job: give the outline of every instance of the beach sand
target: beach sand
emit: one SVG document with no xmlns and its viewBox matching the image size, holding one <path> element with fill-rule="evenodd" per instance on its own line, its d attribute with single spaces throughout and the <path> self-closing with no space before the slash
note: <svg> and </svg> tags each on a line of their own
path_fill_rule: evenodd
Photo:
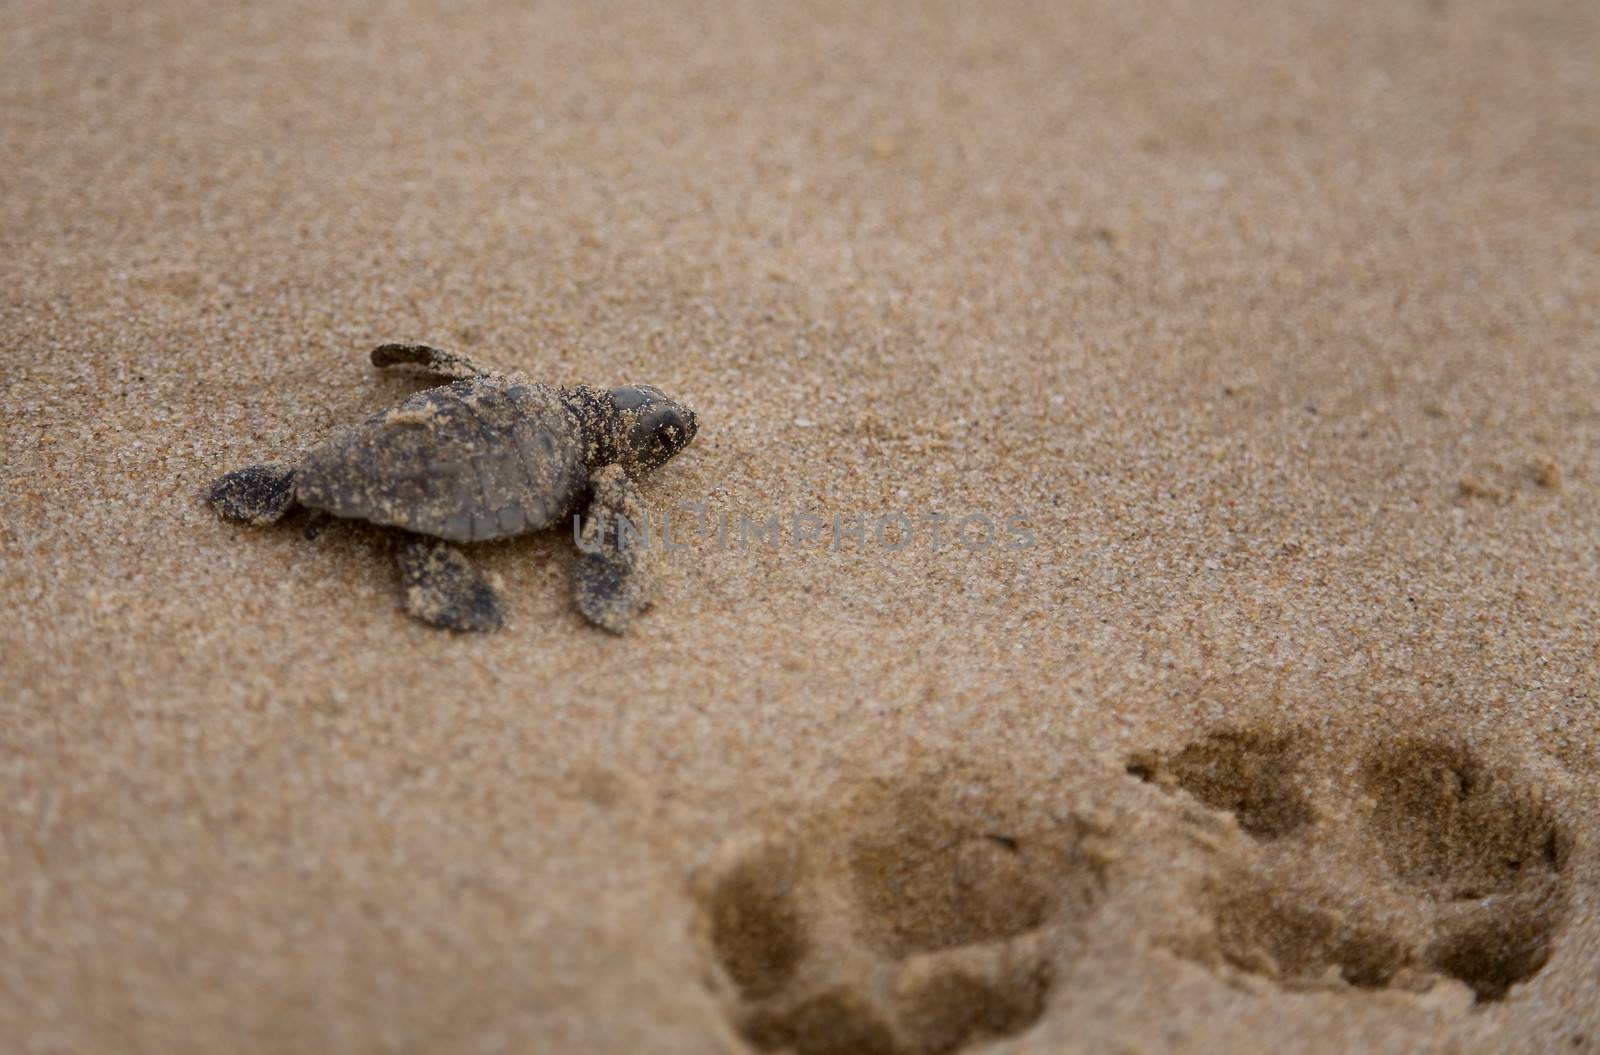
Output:
<svg viewBox="0 0 1600 1055">
<path fill-rule="evenodd" d="M 1600 8 L 1587 0 L 1309 4 L 322 5 L 86 4 L 6 5 L 0 271 L 0 1036 L 13 1052 L 898 1052 L 1585 1052 L 1600 1048 Z M 430 341 L 554 384 L 653 382 L 697 409 L 699 439 L 643 487 L 658 510 L 704 505 L 710 522 L 667 558 L 661 600 L 624 639 L 590 628 L 573 609 L 571 543 L 560 531 L 476 549 L 511 607 L 505 631 L 472 637 L 431 630 L 404 615 L 390 545 L 370 528 L 297 516 L 267 529 L 222 523 L 199 497 L 221 471 L 296 454 L 416 387 L 366 363 L 375 342 Z M 737 523 L 777 515 L 784 537 L 740 547 Z M 913 517 L 913 537 L 876 539 L 876 517 Z M 794 539 L 795 514 L 827 522 L 819 540 Z"/>
</svg>

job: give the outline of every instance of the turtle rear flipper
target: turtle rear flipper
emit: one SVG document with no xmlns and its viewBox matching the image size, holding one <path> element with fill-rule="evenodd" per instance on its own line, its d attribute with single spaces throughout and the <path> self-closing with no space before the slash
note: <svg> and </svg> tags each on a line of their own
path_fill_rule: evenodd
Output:
<svg viewBox="0 0 1600 1055">
<path fill-rule="evenodd" d="M 465 356 L 425 345 L 412 343 L 386 343 L 373 348 L 370 355 L 373 365 L 381 369 L 396 368 L 452 380 L 465 380 L 493 372 L 478 366 Z"/>
<path fill-rule="evenodd" d="M 609 465 L 596 472 L 591 481 L 592 497 L 577 539 L 581 550 L 575 586 L 576 604 L 582 614 L 594 624 L 619 636 L 627 631 L 636 617 L 652 604 L 656 590 L 657 553 L 649 545 L 647 510 L 636 484 L 619 465 Z"/>
<path fill-rule="evenodd" d="M 491 631 L 500 629 L 504 623 L 504 610 L 499 593 L 457 548 L 442 542 L 416 540 L 403 545 L 398 558 L 404 592 L 404 604 L 408 613 L 433 626 L 462 631 Z"/>
<path fill-rule="evenodd" d="M 206 501 L 224 518 L 260 526 L 275 522 L 295 505 L 292 469 L 276 464 L 259 464 L 226 473 L 213 483 L 206 494 Z"/>
</svg>

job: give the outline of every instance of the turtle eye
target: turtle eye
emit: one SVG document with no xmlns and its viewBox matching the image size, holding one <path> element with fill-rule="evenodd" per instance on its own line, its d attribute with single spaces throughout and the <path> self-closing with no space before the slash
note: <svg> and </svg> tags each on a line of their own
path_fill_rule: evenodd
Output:
<svg viewBox="0 0 1600 1055">
<path fill-rule="evenodd" d="M 683 424 L 681 416 L 675 411 L 668 411 L 663 414 L 655 429 L 656 436 L 659 441 L 669 444 L 682 430 Z"/>
<path fill-rule="evenodd" d="M 697 425 L 693 413 L 676 407 L 668 408 L 656 430 L 657 441 L 670 452 L 676 452 L 686 447 L 693 439 L 697 430 Z"/>
<path fill-rule="evenodd" d="M 694 414 L 663 396 L 636 409 L 628 440 L 633 451 L 649 465 L 659 465 L 686 447 L 693 438 L 696 428 Z"/>
</svg>

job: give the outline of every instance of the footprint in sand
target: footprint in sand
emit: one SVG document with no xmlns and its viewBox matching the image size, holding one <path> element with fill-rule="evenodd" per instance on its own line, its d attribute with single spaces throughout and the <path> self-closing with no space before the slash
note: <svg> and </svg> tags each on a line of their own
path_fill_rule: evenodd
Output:
<svg viewBox="0 0 1600 1055">
<path fill-rule="evenodd" d="M 1502 997 L 1511 986 L 1535 975 L 1546 963 L 1565 914 L 1568 891 L 1563 879 L 1570 839 L 1540 795 L 1513 774 L 1487 765 L 1463 745 L 1416 740 L 1370 754 L 1364 763 L 1362 781 L 1375 806 L 1368 823 L 1391 873 L 1432 907 L 1436 927 L 1422 958 L 1434 969 L 1469 984 L 1481 1000 Z"/>
<path fill-rule="evenodd" d="M 1143 780 L 1182 789 L 1210 808 L 1232 813 L 1245 832 L 1257 840 L 1267 841 L 1287 836 L 1309 824 L 1313 818 L 1309 804 L 1294 779 L 1300 752 L 1291 738 L 1248 731 L 1222 731 L 1190 744 L 1172 756 L 1138 756 L 1128 762 L 1127 771 Z"/>
<path fill-rule="evenodd" d="M 1057 971 L 1079 924 L 1096 907 L 1102 886 L 1099 863 L 1085 847 L 1082 826 L 991 792 L 978 779 L 953 777 L 867 788 L 813 818 L 801 831 L 747 850 L 711 877 L 701 895 L 705 929 L 733 1023 L 753 1049 L 809 1055 L 933 1055 L 1029 1030 L 1046 1011 Z"/>
<path fill-rule="evenodd" d="M 1548 960 L 1566 912 L 1568 837 L 1541 795 L 1512 771 L 1490 765 L 1465 746 L 1442 740 L 1417 739 L 1373 749 L 1362 760 L 1354 783 L 1317 770 L 1311 741 L 1247 730 L 1217 732 L 1170 755 L 1140 754 L 1127 763 L 1130 774 L 1231 814 L 1256 847 L 1215 876 L 1205 895 L 1215 924 L 1210 960 L 1273 978 L 1285 986 L 1424 987 L 1439 974 L 1470 986 L 1480 1001 L 1495 1000 L 1535 975 Z"/>
</svg>

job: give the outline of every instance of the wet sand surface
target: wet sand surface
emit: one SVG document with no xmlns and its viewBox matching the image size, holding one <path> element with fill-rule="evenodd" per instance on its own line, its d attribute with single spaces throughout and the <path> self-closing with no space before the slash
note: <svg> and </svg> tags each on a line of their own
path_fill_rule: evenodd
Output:
<svg viewBox="0 0 1600 1055">
<path fill-rule="evenodd" d="M 26 1052 L 1146 1052 L 1600 1051 L 1600 51 L 1600 8 L 1589 2 L 1383 4 L 430 5 L 11 4 L 2 13 L 0 203 L 0 1034 Z M 508 600 L 507 629 L 478 637 L 433 631 L 404 615 L 391 542 L 361 525 L 294 517 L 266 529 L 222 523 L 198 497 L 219 472 L 298 453 L 416 387 L 371 369 L 364 352 L 383 340 L 425 340 L 554 384 L 652 382 L 696 408 L 697 442 L 643 485 L 657 510 L 704 505 L 709 523 L 667 560 L 662 598 L 624 639 L 590 628 L 572 607 L 572 541 L 558 532 L 474 549 Z M 778 544 L 738 545 L 739 516 L 782 525 Z M 913 518 L 909 540 L 873 528 L 893 513 Z M 820 538 L 796 541 L 796 514 L 821 518 Z"/>
</svg>

